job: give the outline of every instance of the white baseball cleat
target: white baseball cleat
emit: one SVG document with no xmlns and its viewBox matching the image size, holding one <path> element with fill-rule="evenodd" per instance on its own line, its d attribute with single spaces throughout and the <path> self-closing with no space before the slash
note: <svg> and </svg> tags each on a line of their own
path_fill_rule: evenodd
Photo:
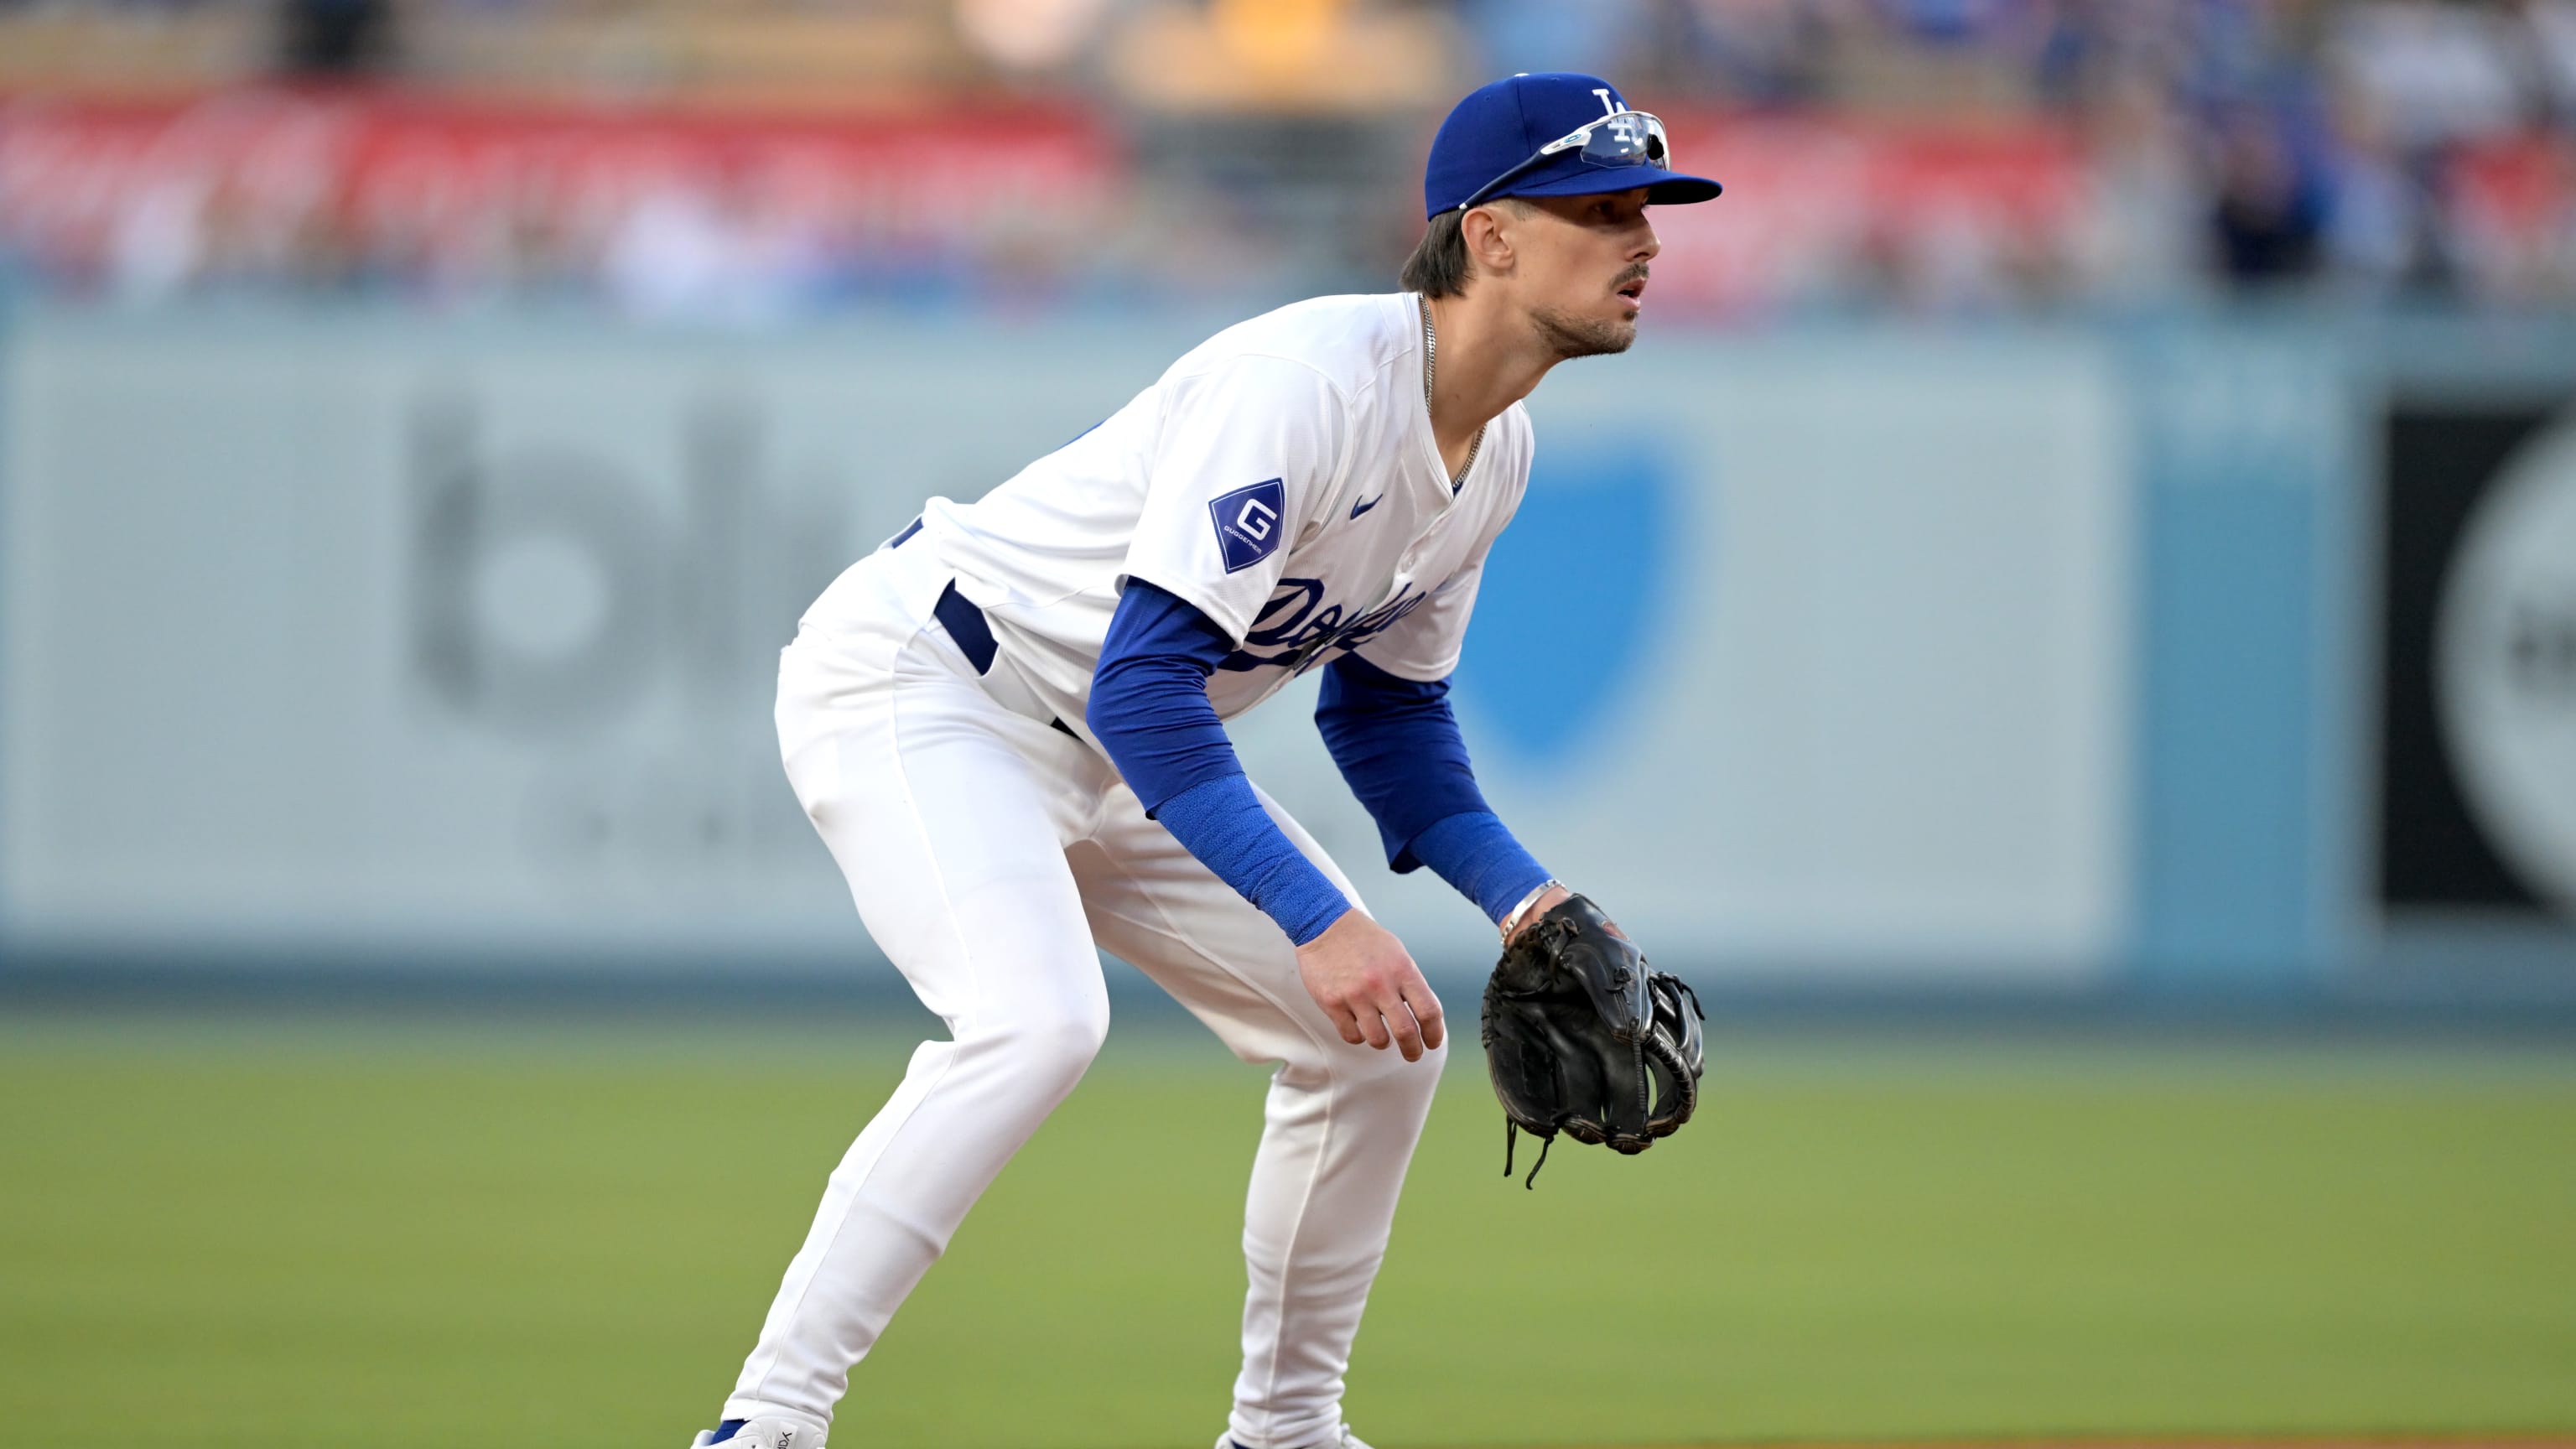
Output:
<svg viewBox="0 0 2576 1449">
<path fill-rule="evenodd" d="M 707 1449 L 715 1444 L 730 1449 L 825 1449 L 825 1432 L 799 1422 L 781 1418 L 761 1418 L 742 1422 L 728 1421 L 717 1429 L 698 1432 L 689 1449 Z"/>
<path fill-rule="evenodd" d="M 1345 1424 L 1337 1431 L 1337 1437 L 1311 1445 L 1303 1449 L 1371 1449 L 1368 1445 L 1359 1439 Z M 1240 1442 L 1233 1438 L 1230 1433 L 1220 1436 L 1214 1449 L 1244 1449 Z"/>
</svg>

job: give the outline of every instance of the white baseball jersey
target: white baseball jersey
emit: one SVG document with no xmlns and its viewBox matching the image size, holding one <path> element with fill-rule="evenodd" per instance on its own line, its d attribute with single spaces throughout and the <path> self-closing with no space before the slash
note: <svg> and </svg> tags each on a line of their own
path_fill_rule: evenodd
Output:
<svg viewBox="0 0 2576 1449">
<path fill-rule="evenodd" d="M 908 549 L 933 548 L 965 597 L 984 608 L 1004 657 L 1060 718 L 1079 725 L 1115 604 L 1127 578 L 1143 579 L 1191 603 L 1225 630 L 1237 647 L 1210 679 L 1208 693 L 1220 719 L 1237 716 L 1340 648 L 1404 678 L 1433 681 L 1454 670 L 1488 549 L 1523 498 L 1533 451 L 1532 427 L 1518 403 L 1493 420 L 1464 483 L 1452 492 L 1423 401 L 1423 338 L 1415 294 L 1325 297 L 1289 306 L 1226 329 L 1188 353 L 1118 412 L 968 505 L 934 496 Z M 853 602 L 836 583 L 805 616 L 826 632 Z"/>
</svg>

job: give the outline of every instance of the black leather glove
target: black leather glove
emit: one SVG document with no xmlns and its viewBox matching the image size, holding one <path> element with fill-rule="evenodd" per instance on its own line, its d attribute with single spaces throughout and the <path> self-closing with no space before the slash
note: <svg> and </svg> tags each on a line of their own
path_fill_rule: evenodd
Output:
<svg viewBox="0 0 2576 1449">
<path fill-rule="evenodd" d="M 1607 919 L 1586 896 L 1573 895 L 1555 905 L 1507 945 L 1484 990 L 1481 1031 L 1493 1087 L 1507 1115 L 1506 1176 L 1510 1176 L 1517 1132 L 1540 1136 L 1543 1148 L 1524 1185 L 1531 1187 L 1557 1132 L 1633 1155 L 1682 1126 L 1694 1112 L 1703 1064 L 1702 1011 L 1692 989 L 1671 974 L 1650 971 L 1639 948 L 1610 930 Z"/>
</svg>

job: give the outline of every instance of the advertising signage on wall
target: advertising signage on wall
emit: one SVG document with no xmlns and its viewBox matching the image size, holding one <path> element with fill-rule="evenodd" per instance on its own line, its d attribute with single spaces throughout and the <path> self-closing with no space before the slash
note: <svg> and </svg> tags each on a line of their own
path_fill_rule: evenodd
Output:
<svg viewBox="0 0 2576 1449">
<path fill-rule="evenodd" d="M 906 319 L 759 339 L 635 331 L 572 319 L 498 327 L 301 316 L 119 317 L 47 310 L 23 315 L 0 365 L 0 944 L 181 957 L 215 942 L 267 958 L 642 959 L 727 970 L 787 961 L 840 970 L 868 949 L 845 888 L 794 803 L 779 765 L 768 675 L 806 600 L 936 495 L 968 501 L 1116 407 L 1195 338 L 1143 321 L 918 326 Z M 2125 914 L 2127 585 L 2121 418 L 2101 348 L 2059 337 L 1929 345 L 1897 339 L 1678 344 L 1555 379 L 1532 406 L 1544 447 L 1517 517 L 1491 559 L 1455 698 L 1489 796 L 1559 874 L 1589 884 L 1668 961 L 1721 963 L 1728 978 L 2085 981 L 2110 961 Z M 1369 906 L 1430 963 L 1490 964 L 1492 926 L 1427 871 L 1398 877 L 1316 736 L 1310 691 L 1236 722 L 1247 769 L 1352 872 Z"/>
<path fill-rule="evenodd" d="M 2509 403 L 2418 400 L 2398 404 L 2386 417 L 2381 559 L 2383 586 L 2376 890 L 2391 922 L 2474 917 L 2527 926 L 2576 928 L 2576 414 L 2561 400 Z"/>
</svg>

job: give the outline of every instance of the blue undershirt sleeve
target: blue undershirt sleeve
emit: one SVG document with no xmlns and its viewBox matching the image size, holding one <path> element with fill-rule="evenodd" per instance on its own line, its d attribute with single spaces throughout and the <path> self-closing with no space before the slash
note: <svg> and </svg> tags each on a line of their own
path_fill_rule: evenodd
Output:
<svg viewBox="0 0 2576 1449">
<path fill-rule="evenodd" d="M 1347 896 L 1286 837 L 1259 802 L 1206 692 L 1207 680 L 1234 645 L 1222 629 L 1197 608 L 1155 585 L 1131 578 L 1121 596 L 1095 672 L 1084 720 L 1147 811 L 1202 863 L 1278 923 L 1296 945 L 1306 945 L 1351 908 Z"/>
<path fill-rule="evenodd" d="M 1400 874 L 1426 865 L 1499 922 L 1527 893 L 1548 879 L 1548 873 L 1516 840 L 1481 796 L 1449 699 L 1449 680 L 1415 681 L 1384 671 L 1355 654 L 1345 654 L 1327 666 L 1316 711 L 1317 727 L 1347 783 L 1377 823 L 1390 866 Z"/>
<path fill-rule="evenodd" d="M 1150 815 L 1157 818 L 1161 803 L 1202 782 L 1244 771 L 1205 690 L 1210 676 L 1234 646 L 1225 631 L 1194 605 L 1151 583 L 1131 578 L 1120 598 L 1096 666 L 1084 717 Z"/>
</svg>

